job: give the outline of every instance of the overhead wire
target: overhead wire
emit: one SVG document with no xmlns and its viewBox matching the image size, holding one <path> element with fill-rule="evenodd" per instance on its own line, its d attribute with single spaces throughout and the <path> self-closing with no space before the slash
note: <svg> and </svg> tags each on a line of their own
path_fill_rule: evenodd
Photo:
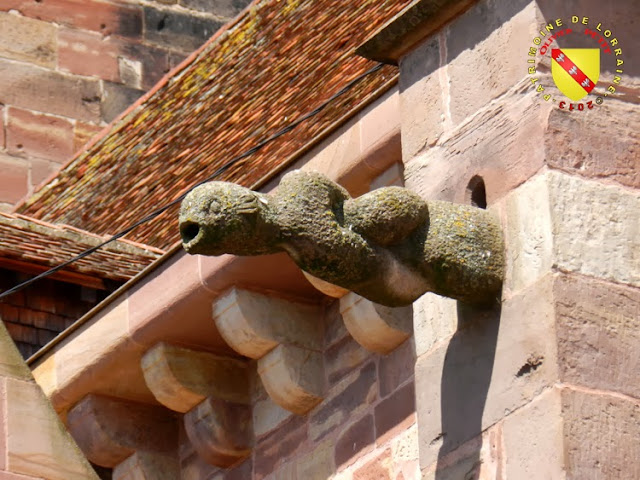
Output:
<svg viewBox="0 0 640 480">
<path fill-rule="evenodd" d="M 269 144 L 292 130 L 305 121 L 317 115 L 335 100 L 347 92 L 363 79 L 381 69 L 384 65 L 380 63 L 373 67 L 352 80 L 313 110 L 300 117 L 272 135 L 261 141 L 249 149 L 233 158 L 219 168 L 212 174 L 194 185 L 174 200 L 152 212 L 128 227 L 110 237 L 98 245 L 88 248 L 72 258 L 33 277 L 1 293 L 0 300 L 5 298 L 40 280 L 45 278 L 65 268 L 75 262 L 92 254 L 101 248 L 125 236 L 139 226 L 152 220 L 182 201 L 190 191 L 205 183 L 214 180 L 231 167 L 240 161 L 256 153 Z"/>
</svg>

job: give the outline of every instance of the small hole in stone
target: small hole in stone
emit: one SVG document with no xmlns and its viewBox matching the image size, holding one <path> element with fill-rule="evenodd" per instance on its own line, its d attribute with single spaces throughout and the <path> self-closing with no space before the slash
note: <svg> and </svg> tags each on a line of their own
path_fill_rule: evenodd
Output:
<svg viewBox="0 0 640 480">
<path fill-rule="evenodd" d="M 23 148 L 23 144 L 17 144 L 16 146 L 18 149 L 22 149 Z"/>
<path fill-rule="evenodd" d="M 100 29 L 104 29 L 106 28 L 106 24 L 102 23 L 100 25 Z"/>
<path fill-rule="evenodd" d="M 487 205 L 486 194 L 486 190 L 484 181 L 482 177 L 475 175 L 469 182 L 467 189 L 467 199 L 469 203 L 473 206 L 481 208 L 486 209 Z"/>
<path fill-rule="evenodd" d="M 197 237 L 200 231 L 199 225 L 195 223 L 188 222 L 181 225 L 180 230 L 181 235 L 183 243 L 188 243 Z"/>
<path fill-rule="evenodd" d="M 157 27 L 157 31 L 161 31 L 165 28 L 166 24 L 167 17 L 165 16 L 159 21 Z"/>
</svg>

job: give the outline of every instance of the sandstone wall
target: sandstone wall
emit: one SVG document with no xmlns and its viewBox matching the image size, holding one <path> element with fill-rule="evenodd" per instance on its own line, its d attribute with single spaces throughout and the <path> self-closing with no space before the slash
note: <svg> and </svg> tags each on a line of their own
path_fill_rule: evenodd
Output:
<svg viewBox="0 0 640 480">
<path fill-rule="evenodd" d="M 638 6 L 626 1 L 612 9 L 586 1 L 568 2 L 561 7 L 545 2 L 480 1 L 400 59 L 400 96 L 405 184 L 427 198 L 474 204 L 486 193 L 486 206 L 502 219 L 506 239 L 507 275 L 501 299 L 493 311 L 477 311 L 428 293 L 414 307 L 416 354 L 415 379 L 422 479 L 606 479 L 635 478 L 640 475 L 639 396 L 636 386 L 640 363 L 638 334 L 640 288 L 640 210 L 638 138 L 639 54 L 633 51 L 633 29 L 628 17 Z M 626 68 L 616 95 L 590 111 L 565 111 L 536 92 L 527 71 L 527 52 L 540 27 L 555 17 L 585 16 L 609 25 L 624 46 Z M 539 78 L 553 97 L 560 96 L 544 62 L 537 61 Z M 598 92 L 604 93 L 613 76 L 603 65 Z"/>
<path fill-rule="evenodd" d="M 0 208 L 6 210 L 54 173 L 97 132 L 125 109 L 248 4 L 249 0 L 167 0 L 141 2 L 134 0 L 116 1 L 104 0 L 7 0 L 0 3 L 0 172 Z"/>
</svg>

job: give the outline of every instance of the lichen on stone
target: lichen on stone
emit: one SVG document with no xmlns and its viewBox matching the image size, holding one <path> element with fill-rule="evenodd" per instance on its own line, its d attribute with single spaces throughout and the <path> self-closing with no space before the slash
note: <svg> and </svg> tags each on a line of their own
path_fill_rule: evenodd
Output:
<svg viewBox="0 0 640 480">
<path fill-rule="evenodd" d="M 490 213 L 482 209 L 443 202 L 426 202 L 415 193 L 401 187 L 385 187 L 353 199 L 344 188 L 318 173 L 295 171 L 284 176 L 276 192 L 269 196 L 227 182 L 211 182 L 198 187 L 188 194 L 182 204 L 180 215 L 180 227 L 184 248 L 190 254 L 219 255 L 226 253 L 238 255 L 258 255 L 286 251 L 303 270 L 325 281 L 353 291 L 377 303 L 390 306 L 407 305 L 428 291 L 476 304 L 490 304 L 498 297 L 502 283 L 504 257 L 501 231 L 497 222 Z"/>
</svg>

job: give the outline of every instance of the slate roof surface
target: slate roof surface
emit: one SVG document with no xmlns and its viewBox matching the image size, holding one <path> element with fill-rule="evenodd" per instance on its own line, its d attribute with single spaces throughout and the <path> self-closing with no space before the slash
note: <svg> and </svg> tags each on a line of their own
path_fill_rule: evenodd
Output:
<svg viewBox="0 0 640 480">
<path fill-rule="evenodd" d="M 411 2 L 384 0 L 351 0 L 347 2 L 324 0 L 266 0 L 254 3 L 224 31 L 218 33 L 195 55 L 161 83 L 120 119 L 115 121 L 109 132 L 64 167 L 59 175 L 18 208 L 18 212 L 48 221 L 64 223 L 100 234 L 115 233 L 142 218 L 152 210 L 167 203 L 210 174 L 227 161 L 316 107 L 351 80 L 376 64 L 352 53 L 358 45 Z M 363 81 L 316 117 L 304 123 L 258 153 L 229 169 L 220 179 L 253 186 L 303 153 L 317 140 L 369 103 L 395 83 L 397 76 L 395 67 L 385 67 Z M 132 240 L 165 249 L 178 241 L 177 206 L 128 235 Z"/>
<path fill-rule="evenodd" d="M 0 258 L 20 261 L 46 267 L 56 266 L 81 252 L 102 242 L 106 238 L 64 225 L 55 225 L 31 219 L 21 215 L 14 215 L 0 212 Z M 69 266 L 65 270 L 81 273 L 98 278 L 119 281 L 127 281 L 165 252 L 154 248 L 138 245 L 126 240 L 118 240 Z"/>
</svg>

